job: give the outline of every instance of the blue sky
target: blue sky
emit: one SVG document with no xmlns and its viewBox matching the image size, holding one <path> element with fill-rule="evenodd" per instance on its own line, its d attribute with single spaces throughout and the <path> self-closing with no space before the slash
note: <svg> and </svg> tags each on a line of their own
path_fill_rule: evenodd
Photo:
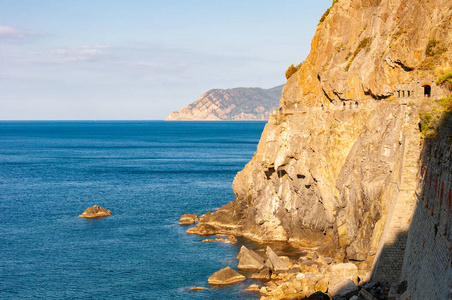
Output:
<svg viewBox="0 0 452 300">
<path fill-rule="evenodd" d="M 284 72 L 291 63 L 298 64 L 308 55 L 311 39 L 321 15 L 331 4 L 331 0 L 306 1 L 200 0 L 125 1 L 43 0 L 0 0 L 0 120 L 148 120 L 163 119 L 173 110 L 177 110 L 196 100 L 200 95 L 212 88 L 257 87 L 269 88 L 285 83 Z"/>
</svg>

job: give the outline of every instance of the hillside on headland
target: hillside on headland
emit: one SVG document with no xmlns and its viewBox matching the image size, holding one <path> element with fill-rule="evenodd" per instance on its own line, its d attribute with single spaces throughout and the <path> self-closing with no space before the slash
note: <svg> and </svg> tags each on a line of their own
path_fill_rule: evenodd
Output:
<svg viewBox="0 0 452 300">
<path fill-rule="evenodd" d="M 368 272 L 363 278 L 392 283 L 406 279 L 413 299 L 447 299 L 450 295 L 452 250 L 451 193 L 451 145 L 452 133 L 450 124 L 452 83 L 452 3 L 448 0 L 334 0 L 331 8 L 321 17 L 307 59 L 291 72 L 283 91 L 278 112 L 270 116 L 253 159 L 237 175 L 233 184 L 235 199 L 215 212 L 202 215 L 198 228 L 207 225 L 222 233 L 242 235 L 260 241 L 286 241 L 332 256 L 341 261 L 353 261 L 363 273 Z M 421 220 L 426 228 L 421 230 L 416 220 Z M 443 139 L 433 143 L 431 139 Z M 430 274 L 435 269 L 439 274 Z"/>
<path fill-rule="evenodd" d="M 225 120 L 267 120 L 269 116 L 278 106 L 279 100 L 281 96 L 283 85 L 269 89 L 255 88 L 212 89 L 205 93 L 197 100 L 191 104 L 177 111 L 174 111 L 164 120 L 169 121 L 194 120 L 204 120 L 208 121 Z"/>
</svg>

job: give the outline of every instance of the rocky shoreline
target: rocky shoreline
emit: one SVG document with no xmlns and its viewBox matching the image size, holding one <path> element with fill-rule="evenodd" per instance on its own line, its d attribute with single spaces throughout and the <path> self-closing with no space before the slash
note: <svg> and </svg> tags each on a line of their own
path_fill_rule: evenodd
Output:
<svg viewBox="0 0 452 300">
<path fill-rule="evenodd" d="M 210 285 L 217 286 L 234 284 L 249 278 L 256 281 L 244 290 L 258 293 L 261 300 L 270 299 L 320 299 L 349 300 L 411 299 L 403 283 L 398 283 L 391 286 L 386 286 L 378 282 L 369 282 L 369 272 L 365 269 L 360 269 L 358 264 L 351 262 L 343 262 L 339 259 L 322 255 L 311 249 L 300 250 L 300 255 L 289 257 L 276 252 L 268 244 L 265 250 L 263 243 L 261 248 L 254 251 L 242 245 L 237 257 L 237 265 L 227 267 L 219 270 L 211 275 L 207 280 Z M 204 236 L 225 236 L 207 225 L 205 229 L 199 226 L 190 228 L 185 232 Z M 238 239 L 233 235 L 229 235 L 226 240 L 220 237 L 214 237 L 202 240 L 201 242 L 227 242 L 235 243 Z M 191 290 L 203 290 L 199 287 L 195 287 Z"/>
</svg>

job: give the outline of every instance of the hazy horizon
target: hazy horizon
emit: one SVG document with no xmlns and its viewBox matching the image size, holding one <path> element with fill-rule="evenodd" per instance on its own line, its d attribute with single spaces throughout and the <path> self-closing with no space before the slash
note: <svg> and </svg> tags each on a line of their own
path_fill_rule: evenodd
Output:
<svg viewBox="0 0 452 300">
<path fill-rule="evenodd" d="M 252 87 L 271 88 L 285 83 L 284 73 L 289 65 L 301 62 L 308 54 L 311 40 L 320 17 L 331 4 L 331 0 L 322 0 L 314 3 L 302 1 L 286 1 L 282 3 L 267 1 L 133 1 L 126 3 L 119 1 L 21 1 L 0 1 L 2 8 L 0 26 L 1 83 L 0 88 L 0 120 L 162 120 L 171 112 L 189 104 L 210 89 L 219 88 Z"/>
</svg>

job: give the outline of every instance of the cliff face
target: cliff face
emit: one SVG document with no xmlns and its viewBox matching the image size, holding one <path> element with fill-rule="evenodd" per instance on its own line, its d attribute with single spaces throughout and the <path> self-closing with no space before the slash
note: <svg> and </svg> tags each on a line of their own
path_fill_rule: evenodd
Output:
<svg viewBox="0 0 452 300">
<path fill-rule="evenodd" d="M 283 85 L 269 89 L 253 88 L 215 89 L 211 90 L 203 94 L 198 100 L 176 112 L 173 111 L 166 119 L 167 121 L 184 120 L 267 120 L 271 112 L 277 108 L 279 100 L 281 96 Z"/>
<path fill-rule="evenodd" d="M 420 102 L 426 97 L 439 98 L 450 93 L 435 84 L 433 79 L 442 68 L 452 65 L 452 5 L 449 0 L 337 0 L 319 24 L 312 42 L 311 51 L 299 70 L 289 78 L 283 90 L 280 113 L 271 116 L 265 128 L 254 157 L 236 177 L 233 186 L 236 198 L 215 212 L 203 215 L 199 226 L 206 224 L 213 226 L 218 231 L 245 235 L 257 240 L 276 240 L 289 241 L 302 246 L 317 248 L 321 252 L 361 262 L 363 268 L 370 268 L 381 246 L 381 237 L 387 230 L 386 221 L 399 198 L 405 199 L 415 188 L 422 140 L 418 128 Z"/>
</svg>

